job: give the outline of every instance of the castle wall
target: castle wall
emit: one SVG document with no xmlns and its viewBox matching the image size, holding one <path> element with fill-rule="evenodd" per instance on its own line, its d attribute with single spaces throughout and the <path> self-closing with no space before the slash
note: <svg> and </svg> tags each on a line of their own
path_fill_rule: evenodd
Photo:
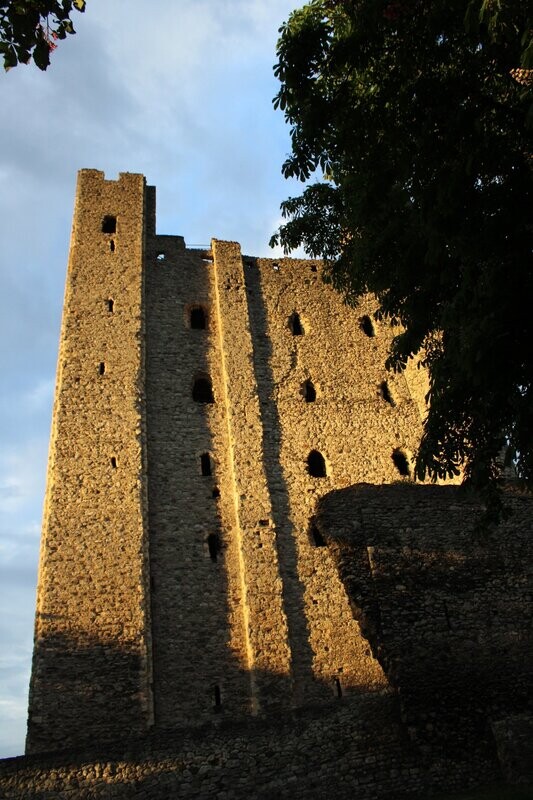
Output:
<svg viewBox="0 0 533 800">
<path fill-rule="evenodd" d="M 375 306 L 369 297 L 356 309 L 345 306 L 332 288 L 321 281 L 321 263 L 290 259 L 248 259 L 245 270 L 249 315 L 253 341 L 255 379 L 261 407 L 263 431 L 263 458 L 271 497 L 286 611 L 289 623 L 294 689 L 293 703 L 331 701 L 333 696 L 387 690 L 388 683 L 352 616 L 344 589 L 326 547 L 318 546 L 312 531 L 315 501 L 331 489 L 363 480 L 379 483 L 401 479 L 391 457 L 399 449 L 409 458 L 421 434 L 420 416 L 403 376 L 389 375 L 383 368 L 392 333 L 390 326 L 369 323 Z M 307 458 L 314 449 L 325 458 L 326 476 L 317 478 L 309 474 Z M 305 382 L 311 380 L 317 397 L 306 403 Z M 302 331 L 295 336 L 292 323 L 297 312 Z M 383 396 L 386 382 L 388 400 Z"/>
<path fill-rule="evenodd" d="M 0 762 L 0 792 L 4 800 L 78 799 L 129 800 L 133 797 L 161 800 L 176 798 L 235 800 L 329 800 L 334 797 L 343 800 L 400 800 L 426 798 L 441 791 L 464 790 L 472 785 L 494 781 L 499 777 L 493 750 L 480 741 L 472 750 L 437 747 L 422 749 L 409 742 L 400 725 L 391 716 L 390 699 L 371 694 L 351 702 L 338 701 L 332 705 L 264 718 L 248 720 L 223 726 L 209 726 L 148 739 L 143 742 L 128 742 L 127 749 L 121 750 L 108 746 L 101 757 L 91 753 L 66 753 Z"/>
<path fill-rule="evenodd" d="M 475 538 L 482 507 L 451 488 L 413 486 L 410 461 L 421 435 L 427 385 L 425 373 L 412 367 L 404 375 L 390 375 L 383 367 L 394 330 L 372 320 L 373 300 L 367 296 L 356 309 L 346 307 L 321 277 L 321 264 L 302 260 L 243 258 L 238 244 L 213 240 L 210 251 L 187 249 L 182 238 L 155 233 L 155 190 L 138 174 L 107 182 L 101 172 L 85 169 L 79 175 L 62 327 L 41 552 L 26 759 L 9 759 L 0 766 L 2 797 L 130 797 L 286 797 L 389 798 L 463 788 L 498 776 L 498 758 L 510 780 L 530 775 L 531 620 L 527 566 L 531 563 L 531 513 L 523 497 L 509 501 L 514 516 L 483 542 Z"/>
<path fill-rule="evenodd" d="M 144 416 L 143 297 L 144 177 L 122 173 L 117 181 L 105 181 L 103 173 L 86 169 L 79 174 L 62 326 L 38 584 L 34 656 L 30 692 L 27 748 L 29 752 L 46 750 L 128 730 L 144 730 L 151 718 L 150 673 L 151 667 L 149 601 L 147 594 L 147 536 L 143 454 Z"/>
<path fill-rule="evenodd" d="M 454 486 L 380 486 L 360 485 L 334 492 L 321 501 L 318 521 L 348 593 L 354 613 L 401 701 L 402 719 L 421 743 L 452 738 L 468 749 L 470 743 L 486 735 L 489 724 L 499 740 L 511 717 L 533 719 L 533 617 L 530 576 L 533 553 L 533 521 L 531 497 L 504 493 L 502 519 L 496 528 L 483 525 L 483 500 L 474 493 Z M 533 775 L 533 744 L 530 738 L 520 766 L 516 751 L 505 766 L 512 772 Z M 519 724 L 513 734 L 502 736 L 517 746 Z M 527 748 L 529 763 L 525 768 Z"/>
<path fill-rule="evenodd" d="M 401 479 L 392 455 L 400 455 L 406 473 L 421 433 L 421 392 L 416 381 L 388 374 L 383 367 L 393 330 L 372 320 L 373 301 L 367 297 L 357 309 L 348 308 L 321 278 L 321 264 L 300 260 L 243 258 L 237 244 L 213 240 L 210 251 L 187 249 L 181 237 L 155 234 L 155 192 L 141 176 L 123 175 L 114 183 L 93 170 L 81 172 L 69 266 L 43 546 L 34 673 L 30 706 L 29 750 L 84 741 L 107 708 L 119 709 L 105 729 L 120 731 L 124 719 L 133 730 L 203 723 L 217 713 L 236 716 L 316 703 L 329 704 L 346 695 L 390 691 L 388 680 L 351 614 L 347 596 L 327 549 L 316 535 L 313 518 L 316 501 L 329 491 L 360 481 L 380 483 Z M 61 696 L 65 731 L 48 740 L 45 733 Z M 52 652 L 74 666 L 52 676 Z M 114 234 L 101 231 L 105 215 L 117 220 Z"/>
<path fill-rule="evenodd" d="M 215 297 L 213 260 L 210 253 L 186 250 L 181 237 L 157 236 L 148 240 L 145 259 L 147 336 L 146 381 L 148 442 L 148 483 L 156 724 L 168 727 L 188 721 L 197 723 L 223 708 L 228 713 L 239 714 L 248 710 L 250 699 L 250 679 L 244 629 L 242 589 L 226 413 L 219 324 Z M 212 382 L 213 403 L 196 402 L 193 397 L 194 382 L 200 376 Z M 205 328 L 191 328 L 191 311 L 201 309 L 204 315 Z M 208 464 L 208 475 L 202 475 L 202 455 Z"/>
</svg>

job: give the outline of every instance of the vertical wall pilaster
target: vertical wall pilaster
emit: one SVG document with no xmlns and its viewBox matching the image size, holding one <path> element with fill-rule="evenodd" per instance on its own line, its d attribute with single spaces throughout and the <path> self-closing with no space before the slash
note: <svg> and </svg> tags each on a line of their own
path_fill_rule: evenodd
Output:
<svg viewBox="0 0 533 800">
<path fill-rule="evenodd" d="M 143 263 L 145 183 L 142 175 L 120 174 L 118 181 L 106 181 L 102 172 L 84 169 L 79 173 L 63 316 L 40 559 L 34 655 L 30 695 L 27 747 L 28 752 L 71 746 L 146 729 L 151 720 L 151 671 L 145 490 L 143 486 L 144 452 Z"/>
<path fill-rule="evenodd" d="M 283 606 L 282 589 L 271 503 L 263 459 L 263 430 L 253 362 L 253 348 L 249 322 L 245 282 L 239 244 L 212 240 L 212 248 L 215 268 L 216 306 L 223 374 L 228 433 L 239 546 L 245 622 L 250 665 L 256 694 L 255 700 L 260 709 L 273 704 L 290 703 L 290 683 L 291 659 L 286 615 Z"/>
</svg>

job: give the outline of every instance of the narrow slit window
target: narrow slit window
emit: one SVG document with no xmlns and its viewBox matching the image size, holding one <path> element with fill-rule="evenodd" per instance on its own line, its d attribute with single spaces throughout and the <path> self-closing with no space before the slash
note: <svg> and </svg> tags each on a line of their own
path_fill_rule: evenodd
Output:
<svg viewBox="0 0 533 800">
<path fill-rule="evenodd" d="M 447 604 L 444 600 L 443 603 L 443 610 L 447 626 L 450 631 L 452 628 Z"/>
<path fill-rule="evenodd" d="M 360 326 L 363 332 L 369 337 L 375 337 L 375 330 L 374 325 L 371 319 L 368 315 L 364 315 L 360 321 Z"/>
<path fill-rule="evenodd" d="M 106 234 L 112 234 L 116 233 L 116 225 L 117 221 L 116 216 L 107 215 L 103 217 L 102 224 L 102 232 Z"/>
<path fill-rule="evenodd" d="M 106 302 L 108 312 L 111 313 L 115 312 L 114 311 L 114 303 L 113 299 L 108 299 Z"/>
<path fill-rule="evenodd" d="M 200 455 L 201 473 L 202 476 L 211 476 L 212 473 L 211 460 L 209 453 L 204 453 Z"/>
<path fill-rule="evenodd" d="M 304 331 L 299 314 L 295 311 L 291 316 L 289 320 L 289 326 L 291 331 L 294 336 L 300 336 L 304 335 Z"/>
<path fill-rule="evenodd" d="M 200 306 L 192 308 L 190 312 L 190 328 L 193 329 L 202 330 L 206 329 L 207 325 L 207 321 L 205 309 Z"/>
<path fill-rule="evenodd" d="M 214 403 L 214 397 L 210 378 L 206 377 L 200 377 L 195 380 L 193 388 L 192 395 L 194 401 L 203 404 L 210 404 Z"/>
<path fill-rule="evenodd" d="M 405 453 L 401 450 L 398 449 L 393 451 L 392 455 L 392 459 L 395 466 L 397 470 L 400 475 L 406 477 L 410 476 L 410 467 L 408 459 Z"/>
<path fill-rule="evenodd" d="M 220 686 L 215 684 L 214 689 L 214 705 L 215 709 L 220 709 L 221 705 L 221 693 Z"/>
<path fill-rule="evenodd" d="M 343 694 L 342 685 L 340 679 L 336 677 L 334 681 L 335 683 L 335 692 L 337 697 L 340 698 L 344 695 Z"/>
<path fill-rule="evenodd" d="M 396 403 L 392 395 L 387 381 L 383 381 L 380 386 L 380 393 L 384 401 L 391 405 L 392 407 L 396 407 Z"/>
<path fill-rule="evenodd" d="M 117 467 L 117 458 L 114 456 L 113 455 L 110 459 L 111 467 L 114 469 L 118 468 Z"/>
<path fill-rule="evenodd" d="M 303 388 L 303 395 L 306 402 L 309 403 L 315 402 L 316 398 L 316 391 L 312 381 L 309 379 L 304 382 Z"/>
<path fill-rule="evenodd" d="M 113 239 L 111 239 L 109 243 L 109 246 L 110 252 L 115 252 L 115 243 Z"/>
<path fill-rule="evenodd" d="M 323 547 L 327 545 L 322 535 L 316 526 L 317 525 L 312 525 L 310 530 L 311 540 L 315 547 Z"/>
<path fill-rule="evenodd" d="M 98 370 L 99 371 L 99 375 L 101 375 L 101 376 L 105 374 L 106 367 L 105 366 L 105 362 L 100 362 Z"/>
<path fill-rule="evenodd" d="M 208 549 L 210 557 L 213 562 L 216 562 L 220 551 L 220 541 L 219 537 L 216 533 L 212 533 L 208 535 L 207 540 Z"/>
<path fill-rule="evenodd" d="M 307 462 L 308 472 L 310 476 L 318 478 L 326 477 L 327 473 L 326 466 L 324 458 L 320 452 L 316 450 L 312 450 L 308 455 Z"/>
</svg>

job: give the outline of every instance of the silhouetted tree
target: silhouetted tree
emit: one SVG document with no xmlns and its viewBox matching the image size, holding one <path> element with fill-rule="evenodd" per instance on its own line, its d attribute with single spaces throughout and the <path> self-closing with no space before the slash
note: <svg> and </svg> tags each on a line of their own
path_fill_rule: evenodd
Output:
<svg viewBox="0 0 533 800">
<path fill-rule="evenodd" d="M 533 47 L 530 5 L 522 0 L 325 0 L 314 0 L 293 14 L 280 30 L 275 71 L 282 85 L 274 101 L 291 125 L 292 152 L 282 168 L 285 176 L 307 181 L 319 170 L 322 179 L 308 185 L 301 196 L 284 201 L 281 208 L 287 221 L 271 239 L 288 251 L 302 245 L 311 256 L 326 259 L 326 278 L 352 303 L 369 290 L 377 297 L 376 317 L 402 323 L 404 331 L 394 338 L 387 366 L 400 371 L 420 351 L 429 371 L 431 404 L 415 466 L 418 478 L 451 476 L 466 462 L 466 476 L 479 485 L 489 485 L 496 473 L 496 457 L 506 442 L 514 448 L 517 467 L 524 479 L 533 479 L 533 328 L 532 211 Z"/>
<path fill-rule="evenodd" d="M 85 8 L 85 0 L 0 0 L 0 51 L 4 60 L 4 67 L 6 71 L 20 63 L 28 63 L 32 57 L 34 62 L 41 70 L 46 70 L 50 62 L 50 53 L 56 48 L 58 40 L 65 39 L 67 35 L 76 33 L 70 16 L 74 9 L 83 12 Z"/>
</svg>

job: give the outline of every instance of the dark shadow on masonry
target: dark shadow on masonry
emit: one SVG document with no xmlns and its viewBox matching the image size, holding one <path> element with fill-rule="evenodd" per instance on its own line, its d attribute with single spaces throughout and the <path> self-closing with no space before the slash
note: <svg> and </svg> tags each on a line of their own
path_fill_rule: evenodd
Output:
<svg viewBox="0 0 533 800">
<path fill-rule="evenodd" d="M 379 796 L 381 800 L 426 797 L 426 792 L 500 779 L 497 752 L 489 730 L 471 730 L 468 715 L 457 715 L 454 728 L 444 720 L 441 736 L 410 737 L 410 728 L 400 721 L 396 712 L 394 697 L 371 692 L 325 705 L 321 704 L 258 718 L 227 715 L 224 708 L 202 724 L 152 728 L 143 732 L 136 691 L 141 670 L 138 655 L 88 638 L 83 647 L 66 637 L 57 636 L 49 645 L 54 646 L 58 655 L 55 687 L 58 716 L 43 734 L 40 754 L 0 765 L 0 788 L 3 777 L 20 766 L 31 777 L 32 764 L 37 768 L 37 778 L 21 798 L 41 797 L 39 781 L 46 781 L 47 792 L 52 787 L 46 774 L 53 772 L 54 797 L 66 797 L 77 785 L 78 775 L 84 770 L 84 788 L 91 787 L 91 763 L 102 764 L 93 777 L 100 798 L 130 798 L 132 791 L 147 791 L 153 800 L 165 800 L 186 785 L 189 792 L 182 796 L 199 798 L 214 791 L 233 793 L 233 797 L 267 800 L 295 797 L 294 777 L 298 777 L 298 797 L 353 799 L 355 786 L 359 800 Z M 60 715 L 65 685 L 74 675 L 80 695 L 77 710 L 68 717 Z M 50 732 L 70 725 L 76 735 L 53 742 Z M 73 774 L 62 780 L 61 767 L 70 766 Z M 276 681 L 276 676 L 259 675 L 260 679 Z"/>
<path fill-rule="evenodd" d="M 201 252 L 187 251 L 170 236 L 165 243 L 165 271 L 153 268 L 163 237 L 156 237 L 147 249 L 146 280 L 146 385 L 148 488 L 148 519 L 150 554 L 154 714 L 156 726 L 171 727 L 177 724 L 196 724 L 212 714 L 213 709 L 225 707 L 232 715 L 242 715 L 249 708 L 249 679 L 233 656 L 230 645 L 231 630 L 225 553 L 229 544 L 230 531 L 225 529 L 221 516 L 219 483 L 221 466 L 212 461 L 213 439 L 210 423 L 211 415 L 221 413 L 220 398 L 215 396 L 210 373 L 209 349 L 213 346 L 213 332 L 208 325 L 190 325 L 182 306 L 206 296 L 208 271 Z"/>
<path fill-rule="evenodd" d="M 468 750 L 474 741 L 496 735 L 504 748 L 519 735 L 511 732 L 523 717 L 533 727 L 533 617 L 530 577 L 533 560 L 533 506 L 532 499 L 509 494 L 502 500 L 511 513 L 508 520 L 479 536 L 477 527 L 485 508 L 481 498 L 457 486 L 436 486 L 400 484 L 376 486 L 361 484 L 331 492 L 320 500 L 315 521 L 335 561 L 355 618 L 399 697 L 401 717 L 411 736 L 421 743 L 453 740 Z M 520 767 L 533 778 L 533 746 L 529 743 L 529 767 Z"/>
<path fill-rule="evenodd" d="M 279 565 L 283 588 L 283 604 L 287 620 L 292 659 L 291 665 L 293 688 L 292 702 L 296 705 L 307 701 L 307 693 L 315 694 L 319 686 L 313 675 L 313 652 L 309 643 L 309 631 L 305 614 L 304 597 L 304 586 L 298 575 L 298 557 L 295 538 L 296 532 L 290 520 L 290 508 L 288 488 L 280 462 L 281 448 L 281 425 L 275 399 L 275 385 L 271 367 L 272 345 L 268 332 L 267 311 L 264 301 L 260 270 L 256 268 L 255 259 L 245 260 L 244 273 L 247 290 L 248 313 L 252 338 L 254 370 L 259 399 L 263 437 L 264 467 L 270 498 L 279 559 Z M 298 317 L 298 334 L 302 333 Z"/>
</svg>

